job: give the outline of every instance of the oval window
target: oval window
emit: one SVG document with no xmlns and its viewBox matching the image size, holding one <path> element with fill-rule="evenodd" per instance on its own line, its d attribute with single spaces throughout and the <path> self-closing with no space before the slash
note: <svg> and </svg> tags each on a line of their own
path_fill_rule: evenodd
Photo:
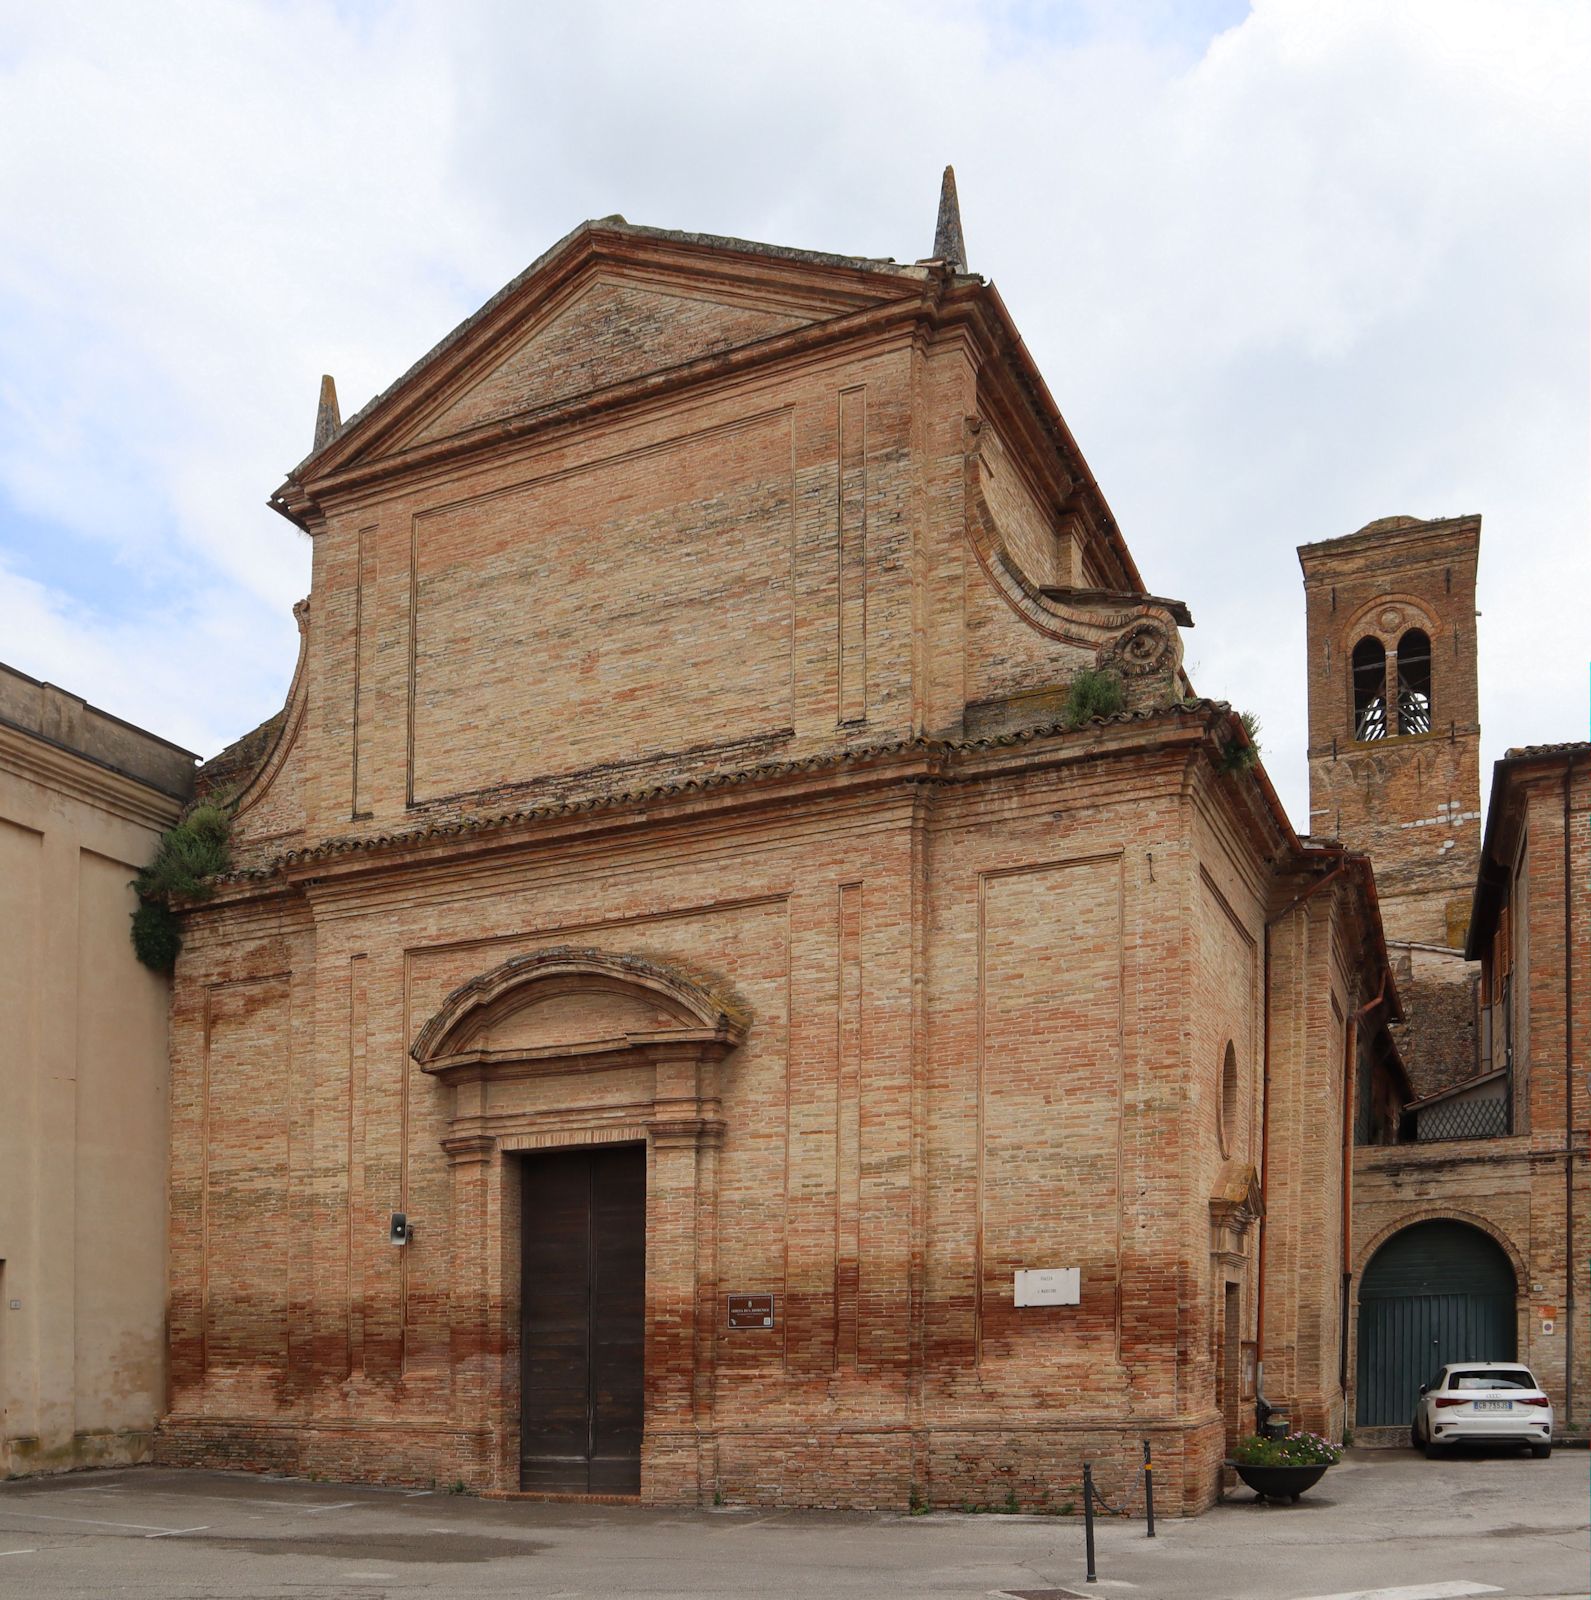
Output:
<svg viewBox="0 0 1591 1600">
<path fill-rule="evenodd" d="M 1239 1116 L 1239 1091 L 1237 1061 L 1233 1044 L 1229 1041 L 1225 1048 L 1221 1076 L 1221 1086 L 1218 1110 L 1218 1142 L 1223 1158 L 1229 1158 L 1237 1131 Z"/>
</svg>

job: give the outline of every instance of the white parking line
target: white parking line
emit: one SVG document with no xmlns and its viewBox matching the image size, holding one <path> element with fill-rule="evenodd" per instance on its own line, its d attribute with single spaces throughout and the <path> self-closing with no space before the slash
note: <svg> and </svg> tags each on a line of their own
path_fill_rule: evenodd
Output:
<svg viewBox="0 0 1591 1600">
<path fill-rule="evenodd" d="M 228 1505 L 244 1510 L 264 1507 L 305 1511 L 332 1509 L 332 1504 L 277 1500 L 241 1495 L 210 1495 L 185 1489 L 172 1491 L 156 1490 L 146 1491 L 146 1498 L 176 1499 L 180 1502 L 203 1501 Z M 352 1505 L 359 1502 L 338 1502 L 337 1507 Z"/>
<path fill-rule="evenodd" d="M 37 1547 L 32 1548 L 18 1549 L 14 1550 L 0 1551 L 0 1557 L 26 1554 L 37 1553 Z"/>
<path fill-rule="evenodd" d="M 308 1514 L 317 1514 L 321 1512 L 350 1508 L 359 1503 L 354 1501 L 348 1501 L 314 1506 L 307 1508 Z"/>
<path fill-rule="evenodd" d="M 77 1524 L 113 1527 L 143 1532 L 160 1533 L 177 1532 L 182 1530 L 161 1528 L 157 1525 L 134 1524 L 103 1520 L 56 1516 L 29 1511 L 16 1511 L 0 1507 L 0 1514 L 32 1520 L 44 1520 Z"/>
<path fill-rule="evenodd" d="M 723 1531 L 730 1533 L 741 1531 L 763 1525 L 779 1519 L 787 1514 L 783 1512 L 776 1512 L 748 1522 L 733 1524 Z"/>
<path fill-rule="evenodd" d="M 156 1539 L 181 1535 L 199 1531 L 205 1531 L 212 1525 L 201 1525 L 193 1527 L 160 1531 L 146 1534 L 145 1537 L 149 1539 Z"/>
<path fill-rule="evenodd" d="M 1468 1597 L 1503 1593 L 1501 1587 L 1462 1580 L 1449 1580 L 1428 1584 L 1349 1591 L 1308 1597 L 1304 1600 L 1464 1600 Z"/>
</svg>

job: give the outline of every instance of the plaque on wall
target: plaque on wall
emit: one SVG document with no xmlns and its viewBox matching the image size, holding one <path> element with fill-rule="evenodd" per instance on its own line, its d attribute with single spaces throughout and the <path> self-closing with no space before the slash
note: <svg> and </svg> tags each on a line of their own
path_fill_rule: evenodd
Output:
<svg viewBox="0 0 1591 1600">
<path fill-rule="evenodd" d="M 1080 1268 L 1033 1269 L 1017 1270 L 1014 1279 L 1014 1304 L 1019 1307 L 1080 1304 Z"/>
<path fill-rule="evenodd" d="M 776 1321 L 775 1297 L 772 1293 L 741 1294 L 727 1294 L 727 1328 L 732 1331 L 760 1331 L 774 1328 Z"/>
</svg>

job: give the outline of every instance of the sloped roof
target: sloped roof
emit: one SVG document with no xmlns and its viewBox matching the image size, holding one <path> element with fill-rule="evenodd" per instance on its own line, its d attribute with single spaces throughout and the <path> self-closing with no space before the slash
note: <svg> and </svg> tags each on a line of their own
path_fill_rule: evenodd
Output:
<svg viewBox="0 0 1591 1600">
<path fill-rule="evenodd" d="M 1570 764 L 1591 750 L 1591 741 L 1570 741 L 1510 748 L 1494 765 L 1479 869 L 1473 894 L 1464 954 L 1470 960 L 1480 959 L 1493 932 L 1507 892 L 1508 865 L 1502 858 L 1505 842 L 1516 825 L 1506 801 L 1516 771 L 1529 765 Z"/>
<path fill-rule="evenodd" d="M 1146 587 L 1104 496 L 996 288 L 979 274 L 956 271 L 937 257 L 908 264 L 891 259 L 835 254 L 725 236 L 643 226 L 615 216 L 583 222 L 541 255 L 338 428 L 335 435 L 297 464 L 267 502 L 290 520 L 305 528 L 306 483 L 347 471 L 359 461 L 359 438 L 376 441 L 383 426 L 401 426 L 408 392 L 420 403 L 434 367 L 442 377 L 449 361 L 462 364 L 472 353 L 472 337 L 487 349 L 487 326 L 496 316 L 510 317 L 508 304 L 542 274 L 551 282 L 612 250 L 624 256 L 627 247 L 654 245 L 666 253 L 737 257 L 741 265 L 792 264 L 813 269 L 815 290 L 838 298 L 836 311 L 804 331 L 821 337 L 828 323 L 841 323 L 843 306 L 887 308 L 894 301 L 934 308 L 934 314 L 975 307 L 991 334 L 996 365 L 1006 372 L 1061 467 L 1091 508 L 1106 560 L 1118 569 L 1121 585 L 1141 593 Z M 761 340 L 715 357 L 753 359 L 763 344 L 783 346 L 780 340 Z M 602 392 L 611 403 L 629 403 L 629 383 Z M 700 362 L 659 371 L 684 382 Z M 470 449 L 482 443 L 481 429 L 469 429 L 458 443 Z M 407 446 L 394 459 L 408 459 Z"/>
<path fill-rule="evenodd" d="M 304 478 L 316 461 L 445 354 L 457 346 L 554 261 L 580 243 L 600 234 L 728 252 L 771 260 L 882 276 L 912 283 L 925 282 L 930 270 L 928 264 L 904 265 L 893 260 L 814 251 L 724 236 L 632 224 L 619 214 L 588 220 L 578 224 L 452 329 L 396 379 L 353 414 L 342 421 L 335 434 L 304 457 L 287 475 L 288 483 Z M 972 281 L 982 282 L 981 278 L 963 274 Z"/>
<path fill-rule="evenodd" d="M 1591 741 L 1569 741 L 1557 743 L 1512 747 L 1505 752 L 1504 761 L 1511 762 L 1532 761 L 1591 751 Z"/>
<path fill-rule="evenodd" d="M 284 704 L 282 708 L 253 729 L 227 746 L 200 766 L 196 776 L 196 791 L 200 799 L 215 795 L 231 796 L 245 788 L 265 762 L 281 733 L 286 721 L 288 707 Z"/>
<path fill-rule="evenodd" d="M 1508 1068 L 1496 1068 L 1452 1083 L 1421 1098 L 1406 1102 L 1404 1110 L 1415 1111 L 1444 1102 L 1470 1090 L 1506 1079 Z"/>
</svg>

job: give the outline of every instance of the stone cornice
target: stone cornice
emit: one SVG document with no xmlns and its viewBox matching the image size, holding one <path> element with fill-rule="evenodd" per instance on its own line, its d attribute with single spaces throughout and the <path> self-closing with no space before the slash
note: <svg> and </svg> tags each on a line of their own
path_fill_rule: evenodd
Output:
<svg viewBox="0 0 1591 1600">
<path fill-rule="evenodd" d="M 462 863 L 520 847 L 526 842 L 653 826 L 661 823 L 795 805 L 878 789 L 977 782 L 1022 772 L 1151 751 L 1185 750 L 1205 742 L 1213 724 L 1232 713 L 1217 702 L 1198 702 L 1093 721 L 1076 730 L 1052 726 L 975 741 L 907 740 L 715 775 L 626 794 L 599 795 L 504 813 L 427 824 L 389 833 L 334 838 L 218 880 L 212 908 L 298 885 L 325 896 L 336 883 L 421 867 L 444 854 Z"/>
<path fill-rule="evenodd" d="M 185 803 L 118 770 L 74 752 L 50 740 L 0 721 L 0 768 L 136 824 L 161 832 L 176 823 Z"/>
<path fill-rule="evenodd" d="M 461 462 L 486 459 L 529 439 L 557 434 L 571 426 L 808 355 L 885 338 L 932 316 L 933 284 L 909 284 L 893 298 L 805 325 L 796 329 L 572 397 L 532 411 L 486 422 L 453 436 L 370 458 L 328 463 L 325 473 L 287 480 L 271 503 L 302 526 L 323 516 L 328 506 L 361 490 Z"/>
</svg>

